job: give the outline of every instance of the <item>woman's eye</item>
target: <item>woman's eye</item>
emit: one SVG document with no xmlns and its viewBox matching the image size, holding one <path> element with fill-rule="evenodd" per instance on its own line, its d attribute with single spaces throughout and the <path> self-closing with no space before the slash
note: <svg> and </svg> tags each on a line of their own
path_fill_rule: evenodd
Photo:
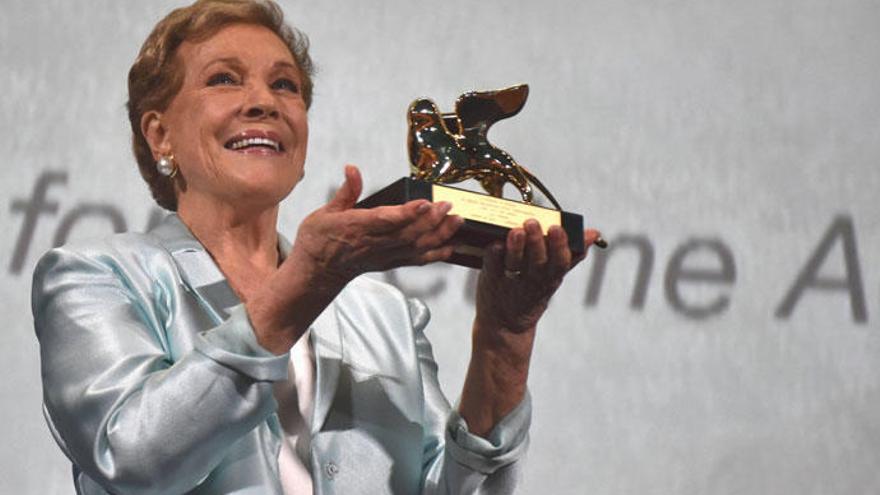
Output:
<svg viewBox="0 0 880 495">
<path fill-rule="evenodd" d="M 283 78 L 275 81 L 271 84 L 272 89 L 290 91 L 294 93 L 298 93 L 298 86 L 295 82 L 290 79 Z"/>
<path fill-rule="evenodd" d="M 208 86 L 227 85 L 235 84 L 236 82 L 235 78 L 231 74 L 224 72 L 213 75 L 209 78 L 207 84 Z"/>
</svg>

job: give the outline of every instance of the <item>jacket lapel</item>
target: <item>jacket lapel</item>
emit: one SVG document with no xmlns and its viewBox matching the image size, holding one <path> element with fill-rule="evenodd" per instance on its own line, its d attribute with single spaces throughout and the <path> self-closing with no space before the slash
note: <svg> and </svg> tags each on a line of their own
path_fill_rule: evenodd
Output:
<svg viewBox="0 0 880 495">
<path fill-rule="evenodd" d="M 315 400 L 311 426 L 311 432 L 313 436 L 320 430 L 326 419 L 329 410 L 334 400 L 337 388 L 343 354 L 342 336 L 339 327 L 336 307 L 334 302 L 317 318 L 312 327 L 310 335 L 310 341 L 315 357 L 317 375 L 315 391 Z"/>
<path fill-rule="evenodd" d="M 169 215 L 152 231 L 172 256 L 181 276 L 184 286 L 194 294 L 201 305 L 215 322 L 219 323 L 229 318 L 228 310 L 241 302 L 228 283 L 225 277 L 208 252 L 176 215 Z"/>
</svg>

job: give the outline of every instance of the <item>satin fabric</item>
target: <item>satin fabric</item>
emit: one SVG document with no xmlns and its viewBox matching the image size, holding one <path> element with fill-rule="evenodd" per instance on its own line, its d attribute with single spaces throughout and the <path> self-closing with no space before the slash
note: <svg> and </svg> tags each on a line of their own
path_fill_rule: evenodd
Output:
<svg viewBox="0 0 880 495">
<path fill-rule="evenodd" d="M 205 249 L 173 214 L 147 234 L 119 234 L 105 240 L 53 249 L 42 258 L 35 270 L 32 299 L 35 327 L 40 344 L 45 416 L 55 440 L 71 460 L 78 494 L 126 493 L 281 494 L 277 461 L 281 432 L 271 385 L 287 378 L 288 355 L 274 356 L 258 345 L 244 309 Z M 531 409 L 528 397 L 492 431 L 488 439 L 472 435 L 441 393 L 431 347 L 422 332 L 430 316 L 423 303 L 405 297 L 391 287 L 362 276 L 349 284 L 312 326 L 310 336 L 316 359 L 317 377 L 310 456 L 315 493 L 506 493 L 513 490 L 527 445 Z"/>
</svg>

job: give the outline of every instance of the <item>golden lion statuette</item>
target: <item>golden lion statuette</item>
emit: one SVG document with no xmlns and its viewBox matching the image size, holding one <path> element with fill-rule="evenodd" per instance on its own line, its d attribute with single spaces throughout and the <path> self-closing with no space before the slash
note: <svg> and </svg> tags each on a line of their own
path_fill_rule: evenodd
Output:
<svg viewBox="0 0 880 495">
<path fill-rule="evenodd" d="M 491 144 L 487 137 L 488 130 L 495 122 L 517 115 L 525 104 L 529 92 L 526 83 L 493 91 L 477 91 L 465 93 L 456 100 L 454 113 L 442 113 L 433 101 L 423 98 L 415 100 L 408 108 L 408 151 L 411 164 L 411 176 L 399 180 L 358 203 L 358 207 L 368 208 L 381 205 L 398 204 L 421 198 L 437 201 L 449 201 L 454 205 L 451 214 L 461 215 L 466 221 L 454 239 L 458 246 L 450 262 L 476 268 L 481 267 L 483 248 L 491 242 L 505 238 L 510 228 L 521 226 L 529 218 L 537 218 L 545 232 L 552 225 L 561 225 L 568 235 L 570 247 L 575 254 L 584 252 L 582 215 L 564 212 L 555 198 L 535 176 L 503 150 Z M 446 185 L 461 182 L 468 179 L 476 179 L 489 195 L 457 189 Z M 522 202 L 503 199 L 503 187 L 509 183 L 519 191 Z M 556 209 L 534 205 L 534 186 Z"/>
<path fill-rule="evenodd" d="M 503 150 L 488 142 L 487 134 L 492 125 L 500 120 L 515 116 L 524 106 L 529 93 L 528 85 L 522 84 L 500 90 L 465 93 L 457 99 L 454 113 L 441 114 L 432 100 L 422 98 L 416 100 L 409 106 L 408 117 L 409 127 L 408 146 L 412 178 L 444 184 L 461 182 L 468 179 L 476 179 L 490 195 L 501 198 L 504 184 L 511 183 L 519 192 L 525 204 L 533 204 L 532 183 L 538 188 L 557 210 L 561 210 L 560 205 L 538 179 Z"/>
</svg>

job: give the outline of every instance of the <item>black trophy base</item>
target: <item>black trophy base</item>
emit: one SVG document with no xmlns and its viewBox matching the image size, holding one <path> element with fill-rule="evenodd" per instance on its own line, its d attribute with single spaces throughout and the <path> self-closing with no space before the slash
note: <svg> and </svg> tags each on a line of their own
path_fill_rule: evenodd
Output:
<svg viewBox="0 0 880 495">
<path fill-rule="evenodd" d="M 453 206 L 452 214 L 459 214 L 466 220 L 451 241 L 459 246 L 448 262 L 459 265 L 479 269 L 483 263 L 483 252 L 486 246 L 495 241 L 504 241 L 510 229 L 507 225 L 520 225 L 529 218 L 544 218 L 557 216 L 558 221 L 554 222 L 562 227 L 568 236 L 569 246 L 574 255 L 582 254 L 585 248 L 583 240 L 583 217 L 577 214 L 559 211 L 468 191 L 406 177 L 400 179 L 359 202 L 355 207 L 362 208 L 370 208 L 386 205 L 397 205 L 419 199 L 435 200 L 435 196 L 444 196 L 438 200 L 447 200 L 448 194 L 454 194 L 457 200 L 452 200 Z M 548 228 L 550 222 L 541 222 L 544 229 Z"/>
</svg>

